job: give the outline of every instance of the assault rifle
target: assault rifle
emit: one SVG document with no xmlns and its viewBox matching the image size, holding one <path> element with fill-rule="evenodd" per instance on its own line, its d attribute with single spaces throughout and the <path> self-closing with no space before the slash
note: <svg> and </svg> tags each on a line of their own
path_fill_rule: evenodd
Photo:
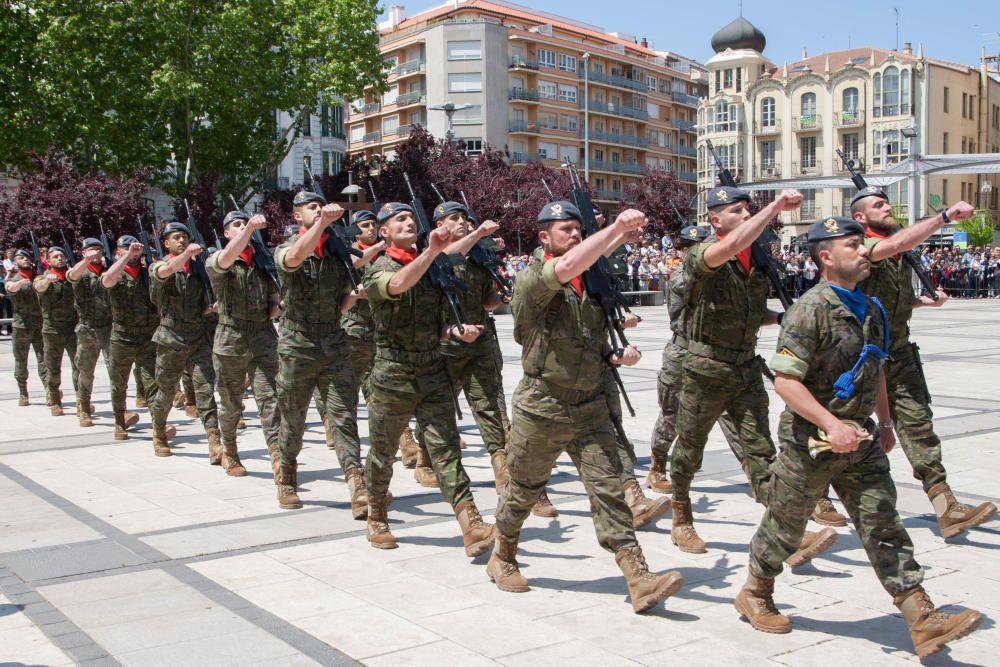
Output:
<svg viewBox="0 0 1000 667">
<path fill-rule="evenodd" d="M 76 264 L 75 252 L 74 254 L 72 246 L 67 240 L 64 231 L 60 228 L 60 233 L 62 240 L 62 249 L 66 258 L 68 267 Z"/>
<path fill-rule="evenodd" d="M 100 239 L 105 258 L 105 262 L 109 265 L 113 262 L 113 257 L 110 246 L 109 239 L 103 226 L 103 222 L 99 219 Z"/>
<path fill-rule="evenodd" d="M 145 260 L 145 265 L 141 267 L 141 272 L 145 286 L 148 288 L 150 285 L 149 271 L 154 261 L 152 249 L 150 245 L 149 237 L 144 226 L 141 216 L 137 214 L 139 240 L 143 247 L 143 257 Z"/>
<path fill-rule="evenodd" d="M 251 236 L 250 244 L 253 249 L 253 263 L 260 269 L 266 272 L 275 284 L 280 290 L 280 282 L 277 270 L 272 256 L 264 242 L 263 237 L 260 230 L 254 230 Z M 238 205 L 233 195 L 230 195 L 230 199 L 237 210 L 242 210 Z M 219 249 L 222 249 L 221 245 L 218 245 Z"/>
<path fill-rule="evenodd" d="M 345 243 L 341 235 L 338 231 L 334 222 L 334 228 L 329 230 L 323 248 L 324 256 L 336 257 L 344 266 L 355 291 L 357 291 L 358 287 L 352 256 L 363 257 L 363 252 Z M 324 195 L 308 164 L 303 163 L 304 169 L 309 177 L 312 191 L 325 199 Z"/>
<path fill-rule="evenodd" d="M 194 256 L 191 260 L 194 273 L 202 283 L 205 289 L 208 302 L 210 306 L 216 302 L 213 288 L 205 267 L 205 254 L 207 254 L 207 245 L 203 236 L 198 228 L 196 220 L 192 213 L 186 198 L 183 200 L 187 214 L 187 219 L 186 224 L 190 240 L 202 247 L 204 253 Z"/>
<path fill-rule="evenodd" d="M 500 295 L 508 301 L 513 295 L 513 287 L 509 279 L 500 275 L 497 269 L 501 264 L 501 260 L 496 251 L 496 242 L 491 238 L 481 238 L 470 252 L 470 258 L 473 262 L 487 270 L 495 282 Z M 472 211 L 464 192 L 460 190 L 459 193 L 476 228 L 482 223 Z"/>
<path fill-rule="evenodd" d="M 924 269 L 918 256 L 913 249 L 901 253 L 901 258 L 909 266 L 920 282 L 924 289 L 933 300 L 938 300 L 937 289 Z M 868 187 L 866 180 L 855 168 L 855 161 L 846 157 L 842 150 L 838 148 L 836 152 L 851 175 L 851 179 L 857 189 L 860 191 Z"/>
<path fill-rule="evenodd" d="M 35 270 L 37 275 L 42 275 L 46 270 L 46 266 L 42 260 L 39 247 L 34 232 L 29 230 L 32 245 L 33 257 L 35 265 Z"/>
<path fill-rule="evenodd" d="M 777 239 L 773 231 L 767 228 L 761 234 L 751 245 L 751 262 L 753 266 L 765 272 L 777 297 L 786 311 L 793 301 L 785 290 L 780 277 L 769 245 Z M 706 145 L 717 167 L 720 182 L 723 186 L 738 187 L 737 183 L 731 171 L 724 166 L 711 141 L 707 140 Z"/>
</svg>

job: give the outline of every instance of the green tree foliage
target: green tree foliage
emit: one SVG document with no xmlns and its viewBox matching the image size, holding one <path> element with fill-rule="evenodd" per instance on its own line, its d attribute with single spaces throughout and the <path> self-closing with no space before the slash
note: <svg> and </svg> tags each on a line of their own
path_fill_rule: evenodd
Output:
<svg viewBox="0 0 1000 667">
<path fill-rule="evenodd" d="M 973 217 L 966 220 L 961 221 L 956 224 L 957 229 L 968 234 L 970 246 L 983 246 L 992 245 L 995 233 L 995 229 L 993 219 L 987 211 L 979 210 Z"/>
</svg>

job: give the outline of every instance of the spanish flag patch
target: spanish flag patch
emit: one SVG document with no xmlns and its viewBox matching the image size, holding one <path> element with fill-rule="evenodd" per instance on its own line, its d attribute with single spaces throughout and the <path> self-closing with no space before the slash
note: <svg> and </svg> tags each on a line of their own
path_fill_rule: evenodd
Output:
<svg viewBox="0 0 1000 667">
<path fill-rule="evenodd" d="M 780 355 L 788 356 L 797 359 L 799 357 L 786 346 L 781 348 L 779 352 Z"/>
</svg>

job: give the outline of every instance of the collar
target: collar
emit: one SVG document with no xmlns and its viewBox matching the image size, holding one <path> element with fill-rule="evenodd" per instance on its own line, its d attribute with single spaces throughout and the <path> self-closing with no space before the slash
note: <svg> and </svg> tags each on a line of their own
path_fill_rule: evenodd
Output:
<svg viewBox="0 0 1000 667">
<path fill-rule="evenodd" d="M 416 258 L 418 254 L 416 246 L 408 250 L 397 248 L 393 246 L 389 246 L 386 250 L 386 254 L 393 259 L 404 266 L 406 266 Z"/>
</svg>

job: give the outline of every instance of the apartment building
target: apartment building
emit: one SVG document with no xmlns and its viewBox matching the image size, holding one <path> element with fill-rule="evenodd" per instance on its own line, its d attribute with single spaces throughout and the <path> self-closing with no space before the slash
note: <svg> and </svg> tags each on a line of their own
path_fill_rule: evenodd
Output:
<svg viewBox="0 0 1000 667">
<path fill-rule="evenodd" d="M 347 156 L 346 120 L 347 116 L 347 105 L 343 100 L 337 99 L 331 105 L 318 100 L 316 109 L 300 119 L 282 111 L 274 111 L 275 138 L 279 137 L 294 123 L 301 121 L 300 130 L 292 141 L 288 151 L 281 161 L 265 177 L 264 189 L 286 189 L 306 182 L 305 169 L 306 164 L 315 176 L 336 174 L 340 172 Z"/>
<path fill-rule="evenodd" d="M 627 185 L 652 166 L 673 171 L 694 190 L 696 178 L 695 115 L 699 97 L 708 93 L 705 71 L 697 62 L 656 48 L 645 39 L 606 31 L 598 27 L 498 0 L 456 0 L 408 18 L 402 6 L 390 7 L 388 21 L 380 27 L 380 45 L 388 70 L 389 91 L 378 97 L 373 90 L 352 104 L 349 119 L 349 152 L 376 161 L 390 157 L 414 126 L 421 125 L 440 138 L 449 130 L 447 113 L 432 108 L 450 102 L 460 107 L 451 117 L 453 135 L 473 155 L 487 145 L 508 150 L 513 165 L 539 161 L 555 168 L 568 159 L 584 169 L 606 208 L 621 198 Z"/>
<path fill-rule="evenodd" d="M 920 46 L 915 54 L 908 42 L 900 52 L 870 47 L 824 53 L 777 66 L 764 55 L 765 36 L 742 16 L 718 31 L 711 41 L 716 54 L 707 63 L 710 92 L 698 108 L 698 187 L 711 187 L 716 170 L 704 144 L 710 139 L 724 162 L 743 182 L 780 181 L 847 174 L 835 150 L 840 149 L 869 173 L 880 172 L 909 157 L 910 140 L 903 136 L 904 128 L 916 127 L 916 149 L 922 154 L 997 152 L 1000 143 L 1000 81 L 986 69 L 985 59 L 980 69 L 925 57 Z M 945 203 L 963 199 L 989 211 L 998 219 L 998 178 L 994 175 L 965 174 L 921 177 L 917 216 L 927 214 L 927 194 L 939 194 Z M 801 189 L 806 200 L 800 211 L 785 215 L 788 236 L 803 232 L 808 223 L 823 216 L 847 213 L 853 188 Z M 907 206 L 907 180 L 888 186 L 892 201 Z"/>
</svg>

